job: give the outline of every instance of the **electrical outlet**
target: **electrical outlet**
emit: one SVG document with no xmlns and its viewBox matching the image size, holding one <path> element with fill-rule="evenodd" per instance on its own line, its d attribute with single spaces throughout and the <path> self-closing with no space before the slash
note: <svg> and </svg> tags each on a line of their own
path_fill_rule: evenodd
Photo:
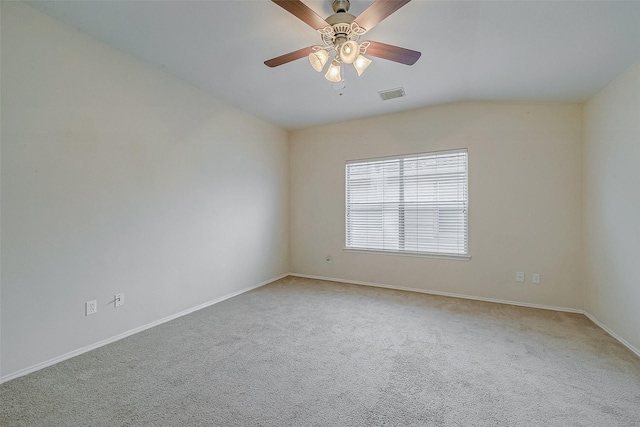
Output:
<svg viewBox="0 0 640 427">
<path fill-rule="evenodd" d="M 124 294 L 122 293 L 118 293 L 120 294 L 115 294 L 114 301 L 114 306 L 117 307 L 124 305 Z"/>
<path fill-rule="evenodd" d="M 91 300 L 93 301 L 88 301 L 85 303 L 86 315 L 87 316 L 98 313 L 97 312 L 98 308 L 97 304 L 97 300 Z"/>
<path fill-rule="evenodd" d="M 331 264 L 332 262 L 332 257 L 331 255 L 327 255 L 325 259 L 326 263 Z"/>
<path fill-rule="evenodd" d="M 535 284 L 540 284 L 541 282 L 541 277 L 539 273 L 533 273 L 532 276 L 532 283 Z"/>
<path fill-rule="evenodd" d="M 523 283 L 525 280 L 525 274 L 526 273 L 518 271 L 520 272 L 516 272 L 516 282 L 518 282 Z"/>
</svg>

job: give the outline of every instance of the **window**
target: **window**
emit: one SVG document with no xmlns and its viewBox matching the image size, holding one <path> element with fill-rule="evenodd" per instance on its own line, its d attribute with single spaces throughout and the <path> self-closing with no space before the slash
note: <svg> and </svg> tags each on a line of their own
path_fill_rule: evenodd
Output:
<svg viewBox="0 0 640 427">
<path fill-rule="evenodd" d="M 346 163 L 346 249 L 427 255 L 440 255 L 462 257 L 468 256 L 468 226 L 467 213 L 468 203 L 467 150 L 450 151 L 420 154 L 399 157 L 351 161 Z"/>
</svg>

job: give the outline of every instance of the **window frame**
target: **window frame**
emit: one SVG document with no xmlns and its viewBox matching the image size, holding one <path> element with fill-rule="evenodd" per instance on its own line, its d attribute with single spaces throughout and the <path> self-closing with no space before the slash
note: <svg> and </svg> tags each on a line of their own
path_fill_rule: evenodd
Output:
<svg viewBox="0 0 640 427">
<path fill-rule="evenodd" d="M 437 258 L 460 260 L 470 260 L 469 241 L 469 159 L 468 148 L 455 149 L 416 153 L 372 158 L 348 160 L 345 163 L 345 179 L 344 222 L 345 237 L 343 251 L 348 252 L 416 257 Z M 389 249 L 371 248 L 348 246 L 349 236 L 349 165 L 358 164 L 363 164 L 399 160 L 412 159 L 420 157 L 425 157 L 452 154 L 458 154 L 464 152 L 466 163 L 466 181 L 464 185 L 466 199 L 464 200 L 465 206 L 463 214 L 464 218 L 465 245 L 466 253 L 460 253 L 432 252 L 422 251 L 414 251 L 401 249 L 393 250 Z M 400 218 L 401 214 L 406 208 L 403 198 L 399 196 L 398 207 L 399 212 L 398 225 L 398 230 L 406 225 Z M 405 176 L 403 170 L 402 173 L 403 179 L 399 181 L 399 186 L 405 186 Z M 399 232 L 398 239 L 406 238 L 405 234 Z M 403 189 L 401 194 L 405 195 Z"/>
</svg>

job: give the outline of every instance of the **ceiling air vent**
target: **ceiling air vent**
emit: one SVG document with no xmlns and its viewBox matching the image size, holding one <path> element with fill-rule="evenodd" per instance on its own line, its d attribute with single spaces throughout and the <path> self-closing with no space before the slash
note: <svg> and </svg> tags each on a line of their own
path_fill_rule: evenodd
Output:
<svg viewBox="0 0 640 427">
<path fill-rule="evenodd" d="M 397 88 L 395 89 L 394 89 L 383 91 L 378 92 L 381 99 L 384 101 L 405 96 L 405 93 L 403 88 Z"/>
</svg>

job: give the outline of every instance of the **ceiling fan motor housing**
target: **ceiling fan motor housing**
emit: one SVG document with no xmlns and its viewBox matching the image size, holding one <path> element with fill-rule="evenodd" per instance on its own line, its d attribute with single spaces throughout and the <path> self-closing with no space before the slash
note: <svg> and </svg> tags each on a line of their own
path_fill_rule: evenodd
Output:
<svg viewBox="0 0 640 427">
<path fill-rule="evenodd" d="M 351 24 L 356 18 L 355 16 L 349 13 L 345 12 L 339 12 L 327 17 L 325 21 L 332 26 L 339 24 Z"/>
<path fill-rule="evenodd" d="M 351 40 L 358 40 L 358 37 L 365 32 L 360 30 L 360 27 L 354 22 L 356 17 L 346 11 L 349 9 L 349 0 L 335 0 L 333 3 L 333 9 L 335 13 L 326 18 L 325 22 L 330 25 L 327 27 L 317 30 L 322 34 L 323 42 L 327 48 L 334 48 L 339 52 L 342 45 Z M 356 26 L 354 31 L 353 25 Z"/>
</svg>

